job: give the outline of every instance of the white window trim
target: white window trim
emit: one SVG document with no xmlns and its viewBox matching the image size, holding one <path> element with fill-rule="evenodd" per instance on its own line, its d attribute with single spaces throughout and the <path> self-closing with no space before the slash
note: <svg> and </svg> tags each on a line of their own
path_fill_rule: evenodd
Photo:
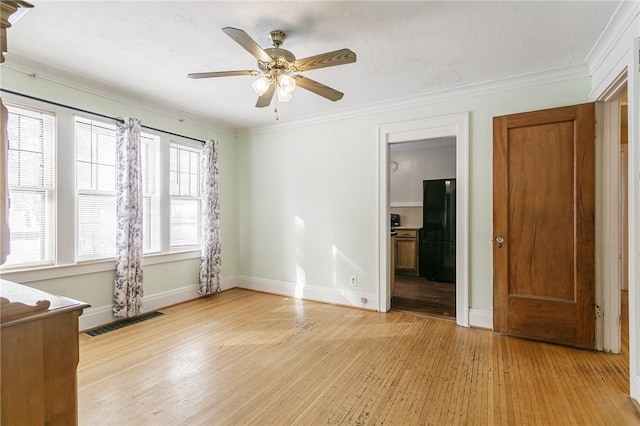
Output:
<svg viewBox="0 0 640 426">
<path fill-rule="evenodd" d="M 34 106 L 13 101 L 9 98 L 4 106 L 11 107 L 18 109 L 29 110 L 41 114 L 53 116 L 53 150 L 50 154 L 53 162 L 53 173 L 51 177 L 51 188 L 41 188 L 37 187 L 29 188 L 9 188 L 9 194 L 12 190 L 17 191 L 23 190 L 28 191 L 43 191 L 51 197 L 52 211 L 49 219 L 53 222 L 51 233 L 45 236 L 53 241 L 45 245 L 45 249 L 50 252 L 51 258 L 46 260 L 37 262 L 9 265 L 5 268 L 36 268 L 52 266 L 56 264 L 57 254 L 56 246 L 57 236 L 57 228 L 55 225 L 57 221 L 58 209 L 58 190 L 57 171 L 58 167 L 57 160 L 58 132 L 57 117 L 57 113 L 49 109 L 45 109 L 38 106 Z M 6 159 L 9 159 L 8 154 Z"/>
<path fill-rule="evenodd" d="M 34 282 L 111 271 L 115 271 L 115 258 L 108 259 L 75 261 L 76 228 L 75 209 L 75 136 L 74 121 L 76 116 L 99 121 L 105 117 L 95 117 L 90 114 L 77 113 L 69 109 L 3 92 L 3 101 L 21 107 L 34 109 L 54 113 L 56 117 L 56 160 L 63 158 L 71 159 L 68 167 L 60 167 L 60 163 L 56 161 L 56 190 L 55 235 L 54 260 L 56 264 L 30 268 L 0 266 L 0 278 L 23 283 Z M 158 177 L 160 234 L 159 252 L 145 253 L 143 257 L 146 266 L 200 258 L 200 246 L 169 247 L 170 216 L 169 211 L 169 173 L 159 173 Z M 203 144 L 184 138 L 148 129 L 144 132 L 160 138 L 157 154 L 157 166 L 159 170 L 169 170 L 169 147 L 172 142 L 200 150 Z M 61 204 L 70 205 L 65 214 L 61 214 Z"/>
<path fill-rule="evenodd" d="M 23 283 L 33 282 L 61 278 L 104 272 L 115 270 L 115 259 L 110 259 L 94 260 L 68 265 L 59 265 L 36 268 L 11 270 L 2 270 L 2 279 Z M 200 258 L 200 248 L 196 250 L 189 250 L 177 251 L 166 253 L 156 253 L 143 256 L 143 265 L 147 266 L 179 261 Z"/>
</svg>

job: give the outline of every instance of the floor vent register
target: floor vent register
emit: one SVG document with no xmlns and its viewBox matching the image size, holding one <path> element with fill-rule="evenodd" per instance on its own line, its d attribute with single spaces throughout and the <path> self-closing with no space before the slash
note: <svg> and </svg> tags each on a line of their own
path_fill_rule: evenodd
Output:
<svg viewBox="0 0 640 426">
<path fill-rule="evenodd" d="M 129 318 L 122 320 L 100 327 L 84 332 L 84 334 L 90 337 L 95 337 L 106 333 L 112 331 L 126 327 L 131 325 L 136 324 L 149 319 L 164 315 L 164 312 L 154 311 L 153 312 L 145 313 L 141 315 L 135 317 Z"/>
</svg>

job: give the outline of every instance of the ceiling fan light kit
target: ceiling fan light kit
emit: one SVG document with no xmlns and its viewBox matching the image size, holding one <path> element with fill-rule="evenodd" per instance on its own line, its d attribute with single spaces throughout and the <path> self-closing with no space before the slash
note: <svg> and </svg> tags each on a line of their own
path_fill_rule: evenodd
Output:
<svg viewBox="0 0 640 426">
<path fill-rule="evenodd" d="M 280 74 L 277 79 L 278 84 L 281 89 L 289 93 L 292 93 L 296 86 L 296 84 L 295 79 L 286 74 Z"/>
<path fill-rule="evenodd" d="M 293 91 L 297 86 L 330 100 L 335 101 L 342 99 L 343 93 L 296 73 L 308 71 L 320 68 L 342 65 L 356 62 L 356 54 L 348 49 L 342 49 L 297 60 L 294 54 L 280 47 L 286 38 L 286 34 L 279 30 L 271 31 L 270 38 L 273 48 L 262 49 L 245 31 L 236 28 L 226 27 L 221 30 L 256 58 L 259 71 L 255 70 L 247 70 L 193 73 L 187 75 L 193 79 L 233 76 L 261 76 L 250 84 L 258 97 L 256 107 L 261 108 L 270 105 L 272 99 L 276 93 L 278 102 L 288 102 L 292 97 Z"/>
<path fill-rule="evenodd" d="M 253 89 L 256 93 L 258 96 L 262 96 L 267 90 L 271 82 L 268 77 L 264 76 L 259 79 L 254 81 L 251 85 Z"/>
</svg>

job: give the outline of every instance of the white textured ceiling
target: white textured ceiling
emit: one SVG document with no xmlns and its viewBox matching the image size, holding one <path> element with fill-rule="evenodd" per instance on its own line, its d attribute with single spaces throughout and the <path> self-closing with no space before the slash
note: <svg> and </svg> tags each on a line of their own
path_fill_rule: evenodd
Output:
<svg viewBox="0 0 640 426">
<path fill-rule="evenodd" d="M 231 77 L 202 80 L 187 79 L 186 73 L 257 68 L 255 59 L 220 30 L 226 26 L 241 28 L 263 47 L 270 47 L 268 33 L 278 28 L 288 34 L 283 47 L 301 58 L 346 47 L 357 53 L 357 63 L 306 72 L 304 75 L 346 93 L 342 101 L 332 102 L 299 88 L 290 102 L 280 105 L 280 121 L 287 122 L 324 115 L 334 115 L 386 102 L 446 89 L 583 64 L 619 5 L 618 1 L 522 2 L 342 1 L 253 2 L 225 1 L 31 1 L 36 7 L 8 31 L 9 49 L 6 65 L 39 74 L 55 74 L 58 69 L 115 88 L 112 94 L 142 99 L 239 128 L 260 127 L 274 123 L 273 107 L 258 109 L 254 107 L 256 98 L 249 84 L 256 77 Z"/>
</svg>

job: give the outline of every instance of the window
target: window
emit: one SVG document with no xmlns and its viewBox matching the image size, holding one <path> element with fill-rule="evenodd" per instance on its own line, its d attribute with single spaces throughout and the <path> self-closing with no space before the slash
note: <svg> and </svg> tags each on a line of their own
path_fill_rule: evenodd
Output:
<svg viewBox="0 0 640 426">
<path fill-rule="evenodd" d="M 9 112 L 8 125 L 9 146 L 8 151 L 8 184 L 10 204 L 9 224 L 11 232 L 10 236 L 11 252 L 4 266 L 30 266 L 54 264 L 54 242 L 55 182 L 54 178 L 55 144 L 55 119 L 54 114 L 6 105 Z"/>
<path fill-rule="evenodd" d="M 157 148 L 159 143 L 159 138 L 147 134 L 141 133 L 141 158 L 143 197 L 143 249 L 144 253 L 158 252 L 160 249 L 160 238 L 159 234 L 160 224 L 158 213 L 159 209 L 158 203 L 159 201 L 157 184 L 158 180 L 156 177 L 158 173 L 156 157 Z"/>
<path fill-rule="evenodd" d="M 77 224 L 76 259 L 81 260 L 108 258 L 115 257 L 116 227 L 116 149 L 115 126 L 82 118 L 76 118 L 76 180 L 77 202 Z M 157 226 L 154 213 L 156 209 L 156 155 L 157 137 L 141 133 L 141 165 L 143 180 L 143 239 L 145 252 L 155 251 L 158 245 Z"/>
<path fill-rule="evenodd" d="M 50 266 L 70 267 L 82 263 L 76 272 L 109 270 L 116 255 L 115 239 L 117 230 L 116 199 L 117 155 L 115 123 L 105 120 L 71 115 L 67 109 L 34 101 L 12 100 L 8 106 L 9 114 L 7 124 L 9 139 L 7 154 L 7 182 L 10 205 L 9 217 L 11 253 L 4 264 L 0 265 L 0 273 L 25 275 L 30 278 L 50 276 Z M 143 250 L 145 254 L 162 254 L 152 258 L 151 263 L 163 262 L 168 259 L 197 257 L 200 241 L 201 212 L 200 183 L 202 148 L 199 144 L 153 131 L 140 133 L 143 229 Z"/>
<path fill-rule="evenodd" d="M 192 148 L 185 145 L 171 143 L 170 148 L 170 241 L 171 247 L 195 245 L 200 244 L 200 157 L 201 149 Z"/>
<path fill-rule="evenodd" d="M 115 257 L 116 213 L 116 159 L 115 126 L 77 118 L 76 123 L 76 180 L 77 202 L 77 226 L 76 257 L 81 260 L 90 259 Z"/>
</svg>

